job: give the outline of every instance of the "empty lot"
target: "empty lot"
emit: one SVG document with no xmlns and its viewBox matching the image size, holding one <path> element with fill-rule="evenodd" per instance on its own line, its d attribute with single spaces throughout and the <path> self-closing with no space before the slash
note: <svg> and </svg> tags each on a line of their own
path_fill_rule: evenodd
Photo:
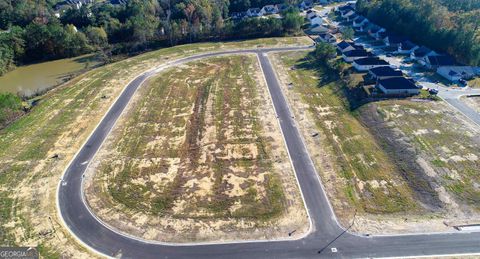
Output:
<svg viewBox="0 0 480 259">
<path fill-rule="evenodd" d="M 471 174 L 480 168 L 475 156 L 480 150 L 476 136 L 478 131 L 458 113 L 442 102 L 394 101 L 385 101 L 367 104 L 356 110 L 350 110 L 342 89 L 343 82 L 306 58 L 306 52 L 293 52 L 288 54 L 279 54 L 275 56 L 278 73 L 282 79 L 285 92 L 293 108 L 311 154 L 324 183 L 337 215 L 345 226 L 351 222 L 354 212 L 358 212 L 353 229 L 360 232 L 374 233 L 436 231 L 451 229 L 451 224 L 472 223 L 478 217 L 478 177 Z"/>
<path fill-rule="evenodd" d="M 263 78 L 254 55 L 214 58 L 187 64 L 167 71 L 149 80 L 144 88 L 140 90 L 127 112 L 120 120 L 90 169 L 90 174 L 95 174 L 87 189 L 88 202 L 106 222 L 120 229 L 148 239 L 177 242 L 224 239 L 285 237 L 293 229 L 304 230 L 308 226 L 306 216 Z"/>
<path fill-rule="evenodd" d="M 303 37 L 301 38 L 277 38 L 218 43 L 207 43 L 183 45 L 150 52 L 90 71 L 70 81 L 45 95 L 37 106 L 25 116 L 0 131 L 0 194 L 0 239 L 4 245 L 16 245 L 20 246 L 37 245 L 42 256 L 49 257 L 57 257 L 61 256 L 91 258 L 93 255 L 75 241 L 58 220 L 55 202 L 57 183 L 69 162 L 126 84 L 142 72 L 153 67 L 174 59 L 204 52 L 226 49 L 249 48 L 272 46 L 304 45 L 312 41 Z M 56 154 L 59 158 L 52 158 Z"/>
</svg>

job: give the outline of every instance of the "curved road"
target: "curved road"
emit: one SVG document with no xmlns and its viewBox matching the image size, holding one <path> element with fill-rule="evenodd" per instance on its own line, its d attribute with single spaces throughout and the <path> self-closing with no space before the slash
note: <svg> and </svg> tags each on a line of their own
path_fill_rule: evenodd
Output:
<svg viewBox="0 0 480 259">
<path fill-rule="evenodd" d="M 275 74 L 266 53 L 273 51 L 288 51 L 308 48 L 290 48 L 255 49 L 202 54 L 170 62 L 168 67 L 204 58 L 229 54 L 254 53 L 258 56 L 273 102 L 298 181 L 312 224 L 311 232 L 305 237 L 298 240 L 235 242 L 220 244 L 173 244 L 148 242 L 135 239 L 114 231 L 100 222 L 89 211 L 83 200 L 82 185 L 83 175 L 88 164 L 98 150 L 133 95 L 145 79 L 161 70 L 161 68 L 147 72 L 139 76 L 130 83 L 115 102 L 84 145 L 71 162 L 59 184 L 57 198 L 60 216 L 72 234 L 87 246 L 104 255 L 113 257 L 136 258 L 297 258 L 341 257 L 348 258 L 357 257 L 386 257 L 480 253 L 480 233 L 455 233 L 388 236 L 360 236 L 349 233 L 339 226 L 316 171 L 311 161 Z"/>
</svg>

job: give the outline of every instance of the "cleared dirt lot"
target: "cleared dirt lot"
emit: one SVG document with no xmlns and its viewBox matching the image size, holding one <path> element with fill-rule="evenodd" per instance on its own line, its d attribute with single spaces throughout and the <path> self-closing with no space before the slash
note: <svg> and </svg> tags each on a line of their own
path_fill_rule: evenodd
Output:
<svg viewBox="0 0 480 259">
<path fill-rule="evenodd" d="M 367 104 L 356 110 L 350 110 L 343 93 L 341 80 L 325 71 L 319 64 L 314 64 L 305 58 L 306 52 L 294 52 L 286 54 L 279 54 L 274 57 L 284 89 L 292 106 L 307 143 L 311 155 L 321 176 L 337 215 L 345 226 L 349 225 L 355 212 L 358 211 L 353 230 L 365 233 L 397 233 L 450 230 L 453 224 L 475 223 L 478 217 L 479 195 L 478 188 L 479 178 L 471 172 L 479 170 L 480 166 L 475 158 L 480 152 L 477 129 L 443 102 L 397 101 L 385 101 Z"/>
<path fill-rule="evenodd" d="M 80 258 L 91 258 L 95 256 L 77 243 L 64 228 L 57 217 L 55 202 L 57 184 L 65 167 L 127 83 L 142 72 L 173 59 L 202 52 L 241 48 L 252 48 L 266 46 L 286 46 L 312 44 L 308 38 L 276 38 L 224 43 L 207 43 L 183 45 L 151 52 L 90 71 L 48 93 L 32 111 L 0 132 L 0 246 L 38 246 L 42 256 L 49 258 L 62 256 Z M 59 158 L 52 158 L 56 153 Z"/>
<path fill-rule="evenodd" d="M 151 79 L 135 98 L 89 169 L 90 179 L 86 192 L 89 204 L 103 220 L 121 230 L 149 239 L 176 242 L 288 237 L 288 232 L 297 229 L 296 235 L 302 234 L 308 226 L 308 222 L 266 87 L 255 55 L 215 58 L 187 64 L 179 68 L 173 68 Z"/>
</svg>

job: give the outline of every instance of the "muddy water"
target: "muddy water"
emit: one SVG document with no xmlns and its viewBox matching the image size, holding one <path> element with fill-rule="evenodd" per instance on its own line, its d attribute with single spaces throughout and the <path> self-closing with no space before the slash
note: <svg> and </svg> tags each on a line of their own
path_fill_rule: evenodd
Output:
<svg viewBox="0 0 480 259">
<path fill-rule="evenodd" d="M 0 77 L 0 92 L 6 92 L 19 93 L 25 95 L 31 95 L 51 88 L 69 79 L 73 75 L 96 66 L 100 64 L 100 61 L 92 54 L 82 56 L 46 62 L 24 66 L 17 67 L 16 69 Z"/>
</svg>

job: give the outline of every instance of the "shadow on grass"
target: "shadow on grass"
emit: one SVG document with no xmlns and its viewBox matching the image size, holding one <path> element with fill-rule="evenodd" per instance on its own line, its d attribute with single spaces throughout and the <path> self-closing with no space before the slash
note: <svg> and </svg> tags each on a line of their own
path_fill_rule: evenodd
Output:
<svg viewBox="0 0 480 259">
<path fill-rule="evenodd" d="M 372 99 L 368 97 L 362 87 L 364 83 L 360 82 L 355 85 L 348 85 L 349 78 L 354 72 L 352 67 L 341 73 L 337 70 L 330 67 L 325 62 L 317 60 L 314 56 L 313 52 L 310 53 L 296 62 L 295 69 L 309 70 L 314 71 L 316 76 L 319 78 L 317 87 L 321 88 L 331 84 L 335 84 L 334 90 L 335 94 L 343 100 L 346 106 L 350 111 L 354 111 L 365 104 L 372 101 Z"/>
</svg>

